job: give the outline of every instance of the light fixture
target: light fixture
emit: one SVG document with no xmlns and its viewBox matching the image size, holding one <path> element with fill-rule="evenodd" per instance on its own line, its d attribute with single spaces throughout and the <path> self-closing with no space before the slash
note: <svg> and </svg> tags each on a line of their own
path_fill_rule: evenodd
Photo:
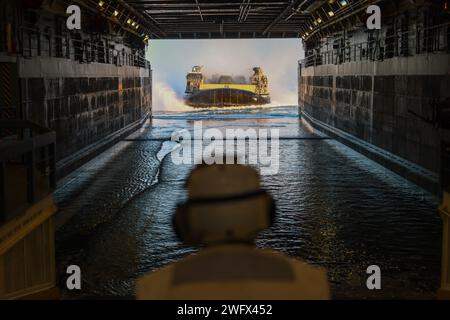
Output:
<svg viewBox="0 0 450 320">
<path fill-rule="evenodd" d="M 131 24 L 131 26 L 133 26 L 134 27 L 136 23 L 133 21 Z"/>
<path fill-rule="evenodd" d="M 333 11 L 330 10 L 328 13 L 329 18 L 330 17 L 333 17 L 335 15 Z"/>
<path fill-rule="evenodd" d="M 140 27 L 138 26 L 140 25 L 136 24 L 135 28 L 136 30 Z"/>
<path fill-rule="evenodd" d="M 103 5 L 106 3 L 102 0 L 101 0 L 98 2 L 98 6 L 103 7 Z"/>
<path fill-rule="evenodd" d="M 114 10 L 113 15 L 115 17 L 117 17 L 119 13 L 117 10 Z"/>
<path fill-rule="evenodd" d="M 319 17 L 320 18 L 316 18 L 318 19 L 316 20 L 318 24 L 322 23 L 322 19 Z"/>
<path fill-rule="evenodd" d="M 346 0 L 339 0 L 339 4 L 343 7 L 347 5 L 348 3 L 348 1 Z"/>
<path fill-rule="evenodd" d="M 132 20 L 130 19 L 128 19 L 127 22 L 127 24 L 131 24 Z"/>
</svg>

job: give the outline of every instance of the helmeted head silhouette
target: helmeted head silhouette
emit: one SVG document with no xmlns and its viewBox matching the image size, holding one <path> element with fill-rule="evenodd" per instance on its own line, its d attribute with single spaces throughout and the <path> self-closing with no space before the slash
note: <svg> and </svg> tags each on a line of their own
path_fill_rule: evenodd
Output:
<svg viewBox="0 0 450 320">
<path fill-rule="evenodd" d="M 186 186 L 188 193 L 188 201 L 178 206 L 173 221 L 175 229 L 179 237 L 187 244 L 214 244 L 232 242 L 252 242 L 256 237 L 258 233 L 268 228 L 273 223 L 275 212 L 275 205 L 273 199 L 265 190 L 261 188 L 259 175 L 257 171 L 251 167 L 237 164 L 216 164 L 212 165 L 201 165 L 195 168 L 187 179 Z"/>
</svg>

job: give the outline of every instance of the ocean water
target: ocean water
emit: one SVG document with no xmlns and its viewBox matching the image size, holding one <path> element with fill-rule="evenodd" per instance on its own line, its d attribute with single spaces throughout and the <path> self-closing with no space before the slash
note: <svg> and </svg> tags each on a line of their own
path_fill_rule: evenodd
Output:
<svg viewBox="0 0 450 320">
<path fill-rule="evenodd" d="M 200 120 L 203 129 L 214 128 L 225 134 L 227 129 L 279 130 L 279 165 L 277 174 L 262 176 L 262 184 L 273 196 L 277 203 L 277 217 L 275 225 L 258 237 L 256 245 L 282 251 L 291 256 L 327 269 L 334 298 L 399 298 L 426 299 L 433 298 L 439 284 L 441 244 L 441 223 L 437 211 L 437 199 L 426 192 L 370 160 L 337 142 L 313 131 L 299 116 L 297 106 L 284 106 L 204 110 L 194 110 L 190 112 L 157 112 L 144 128 L 126 138 L 61 181 L 55 196 L 60 210 L 56 223 L 61 226 L 56 234 L 58 275 L 65 298 L 78 297 L 133 296 L 135 281 L 139 276 L 175 261 L 197 250 L 180 243 L 172 230 L 171 219 L 176 204 L 185 199 L 184 181 L 194 164 L 177 165 L 173 162 L 170 152 L 179 146 L 170 140 L 173 133 L 188 130 L 192 135 Z M 67 266 L 73 264 L 80 266 L 82 273 L 82 291 L 75 293 L 64 290 Z M 379 265 L 382 275 L 382 290 L 372 292 L 366 288 L 367 268 L 371 265 Z"/>
</svg>

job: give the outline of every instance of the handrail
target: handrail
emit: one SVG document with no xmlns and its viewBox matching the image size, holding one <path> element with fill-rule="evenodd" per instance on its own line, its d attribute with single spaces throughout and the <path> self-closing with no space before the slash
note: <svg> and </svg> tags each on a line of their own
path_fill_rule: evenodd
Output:
<svg viewBox="0 0 450 320">
<path fill-rule="evenodd" d="M 6 193 L 8 189 L 7 184 L 11 178 L 10 173 L 8 179 L 8 166 L 19 166 L 26 170 L 26 180 L 24 186 L 27 196 L 26 200 L 28 204 L 33 204 L 42 197 L 43 191 L 47 194 L 56 188 L 56 135 L 54 131 L 27 120 L 11 120 L 0 120 L 0 129 L 16 130 L 16 132 L 11 132 L 8 138 L 0 139 L 0 223 L 8 220 L 15 212 L 8 212 L 7 205 L 10 200 Z M 46 180 L 50 189 L 40 190 L 37 184 L 38 179 L 42 181 Z M 17 189 L 13 192 L 19 192 Z"/>
<path fill-rule="evenodd" d="M 21 26 L 20 31 L 19 52 L 23 57 L 44 56 L 63 58 L 75 60 L 81 63 L 89 63 L 93 62 L 102 63 L 114 64 L 118 66 L 134 66 L 151 69 L 151 65 L 149 61 L 145 59 L 145 55 L 138 53 L 130 53 L 125 51 L 125 49 L 119 50 L 107 46 L 108 42 L 101 39 L 96 40 L 84 39 L 77 38 L 70 34 L 60 35 L 50 32 L 44 32 L 36 28 Z"/>
<path fill-rule="evenodd" d="M 306 67 L 322 65 L 339 64 L 350 62 L 367 60 L 378 61 L 400 56 L 410 56 L 424 53 L 443 52 L 450 52 L 449 40 L 450 28 L 450 23 L 446 23 L 437 25 L 420 30 L 402 32 L 398 32 L 394 35 L 372 40 L 343 46 L 322 52 L 315 52 L 306 56 L 304 59 L 299 61 L 302 67 Z"/>
</svg>

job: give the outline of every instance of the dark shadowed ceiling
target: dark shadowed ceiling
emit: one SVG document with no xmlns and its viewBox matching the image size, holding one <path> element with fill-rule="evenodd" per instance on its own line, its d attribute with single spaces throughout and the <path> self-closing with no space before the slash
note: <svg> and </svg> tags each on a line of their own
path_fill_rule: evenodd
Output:
<svg viewBox="0 0 450 320">
<path fill-rule="evenodd" d="M 328 1 L 282 0 L 234 0 L 230 1 L 214 0 L 209 1 L 199 0 L 126 0 L 126 2 L 150 19 L 157 28 L 156 35 L 162 38 L 185 38 L 189 39 L 202 38 L 297 38 L 301 36 L 300 26 L 311 17 L 307 10 L 317 3 L 324 3 Z"/>
</svg>

